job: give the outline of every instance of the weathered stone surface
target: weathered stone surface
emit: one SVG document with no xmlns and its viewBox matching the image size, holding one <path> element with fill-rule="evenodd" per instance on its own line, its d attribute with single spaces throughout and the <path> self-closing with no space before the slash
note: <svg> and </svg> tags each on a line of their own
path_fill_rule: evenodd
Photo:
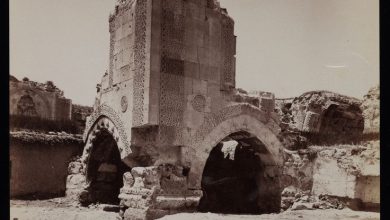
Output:
<svg viewBox="0 0 390 220">
<path fill-rule="evenodd" d="M 333 196 L 363 199 L 363 202 L 370 202 L 374 200 L 379 204 L 379 185 L 367 183 L 360 177 L 364 177 L 366 172 L 371 176 L 379 176 L 379 156 L 372 152 L 379 152 L 379 142 L 377 143 L 376 148 L 371 148 L 372 143 L 365 146 L 355 147 L 357 146 L 347 146 L 339 148 L 334 148 L 327 150 L 320 151 L 314 165 L 313 186 L 312 192 L 316 195 L 331 195 Z M 366 197 L 358 192 L 363 192 L 366 190 L 370 190 L 375 199 L 367 199 L 370 201 L 364 201 Z M 366 168 L 367 165 L 371 168 Z M 367 169 L 371 171 L 366 171 Z"/>
<path fill-rule="evenodd" d="M 156 201 L 155 206 L 160 209 L 181 209 L 186 207 L 186 198 L 182 197 L 174 197 L 162 196 L 158 196 L 156 199 Z"/>
<path fill-rule="evenodd" d="M 83 168 L 83 164 L 79 161 L 74 161 L 76 162 L 71 162 L 69 165 L 68 170 L 69 174 L 77 174 L 81 173 Z"/>
<path fill-rule="evenodd" d="M 380 93 L 379 86 L 378 86 L 371 88 L 365 96 L 364 95 L 363 101 L 361 107 L 363 112 L 364 120 L 364 133 L 379 133 L 380 125 Z"/>
<path fill-rule="evenodd" d="M 142 208 L 146 208 L 152 205 L 152 198 L 149 196 L 140 195 L 128 194 L 122 194 L 118 197 L 121 199 L 121 205 L 128 207 L 140 209 Z"/>
<path fill-rule="evenodd" d="M 359 210 L 363 209 L 372 210 L 377 210 L 380 199 L 379 194 L 379 141 L 370 141 L 355 145 L 317 146 L 311 146 L 307 149 L 295 151 L 285 150 L 285 161 L 281 183 L 284 188 L 282 195 L 282 202 L 281 206 L 282 210 L 288 210 L 294 203 L 299 202 L 309 203 L 315 202 L 312 208 L 321 209 L 326 209 L 330 208 L 339 209 L 348 207 Z"/>
<path fill-rule="evenodd" d="M 124 213 L 124 219 L 127 220 L 150 220 L 147 217 L 147 215 L 148 209 L 142 209 L 132 208 L 128 208 Z"/>
<path fill-rule="evenodd" d="M 282 131 L 280 138 L 284 144 L 288 149 L 293 150 L 305 148 L 308 144 L 325 145 L 343 143 L 354 143 L 360 141 L 362 137 L 364 125 L 362 110 L 360 107 L 362 101 L 355 98 L 344 96 L 336 93 L 324 91 L 313 91 L 305 93 L 298 97 L 287 99 L 277 99 L 275 111 L 277 112 L 280 118 Z M 299 141 L 303 137 L 304 141 Z"/>
<path fill-rule="evenodd" d="M 136 167 L 131 170 L 131 173 L 134 178 L 134 182 L 133 187 L 136 188 L 144 188 L 151 189 L 152 187 L 159 186 L 160 184 L 160 175 L 161 175 L 158 171 L 158 167 Z"/>
<path fill-rule="evenodd" d="M 305 191 L 306 190 L 311 190 L 312 185 L 313 181 L 313 165 L 315 157 L 315 153 L 308 150 L 292 151 L 285 150 L 285 155 L 284 153 L 285 161 L 283 171 L 282 184 L 282 188 L 287 186 L 285 193 L 287 193 L 293 189 L 297 190 L 298 189 Z"/>
<path fill-rule="evenodd" d="M 128 189 L 130 189 L 133 185 L 135 180 L 134 179 L 133 174 L 132 176 L 131 172 L 127 172 L 123 174 L 123 184 L 124 184 L 123 188 Z"/>
<path fill-rule="evenodd" d="M 313 204 L 311 203 L 296 202 L 292 205 L 291 210 L 312 210 L 313 208 L 312 209 Z"/>
<path fill-rule="evenodd" d="M 179 211 L 195 211 L 200 197 L 198 191 L 192 191 L 187 189 L 187 185 L 182 182 L 185 178 L 183 176 L 183 167 L 166 164 L 163 165 L 150 167 L 136 167 L 132 169 L 131 173 L 124 173 L 124 186 L 120 191 L 119 197 L 121 200 L 120 204 L 125 219 L 129 218 L 130 219 L 154 219 L 169 214 L 175 213 Z M 132 215 L 128 210 L 135 212 Z M 177 182 L 180 184 L 171 184 Z"/>
</svg>

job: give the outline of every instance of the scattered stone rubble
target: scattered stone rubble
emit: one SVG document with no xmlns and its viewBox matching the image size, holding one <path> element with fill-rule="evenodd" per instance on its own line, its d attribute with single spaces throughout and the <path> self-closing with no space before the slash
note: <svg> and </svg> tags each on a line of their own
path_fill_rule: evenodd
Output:
<svg viewBox="0 0 390 220">
<path fill-rule="evenodd" d="M 361 189 L 356 188 L 358 184 L 358 178 L 366 176 L 379 176 L 379 141 L 366 142 L 361 145 L 346 145 L 323 147 L 325 146 L 312 146 L 306 151 L 286 151 L 287 159 L 284 167 L 282 183 L 286 186 L 282 193 L 282 211 L 289 209 L 293 210 L 308 209 L 326 209 L 330 208 L 341 209 L 345 207 L 349 207 L 353 209 L 359 209 L 359 203 L 362 198 L 355 197 L 355 192 Z M 337 165 L 334 169 L 329 169 L 330 179 L 336 177 L 333 173 L 338 169 L 345 170 L 345 173 L 353 180 L 353 185 L 349 186 L 350 194 L 338 194 L 336 187 L 343 187 L 346 183 L 336 182 L 334 185 L 326 183 L 325 187 L 322 182 L 323 177 L 316 177 L 316 174 L 323 172 L 318 170 L 318 166 L 322 166 L 321 164 L 329 160 L 331 161 L 335 160 Z M 339 175 L 339 181 L 343 181 L 344 176 Z M 315 178 L 319 183 L 312 183 Z M 321 174 L 324 178 L 328 178 L 325 174 Z M 315 193 L 319 190 L 321 194 Z"/>
<path fill-rule="evenodd" d="M 182 174 L 186 171 L 182 167 L 167 165 L 162 165 L 157 167 L 137 168 L 132 169 L 132 171 L 124 174 L 124 185 L 119 196 L 121 200 L 121 210 L 120 215 L 126 219 L 155 219 L 170 214 L 194 210 L 197 206 L 199 201 L 199 191 L 188 190 L 187 188 L 186 177 Z"/>
<path fill-rule="evenodd" d="M 374 87 L 364 98 L 363 102 L 327 92 L 316 92 L 306 93 L 298 98 L 276 100 L 276 111 L 280 116 L 284 131 L 280 136 L 284 145 L 284 163 L 282 181 L 282 211 L 288 210 L 342 208 L 347 207 L 358 210 L 374 207 L 370 210 L 377 210 L 379 202 L 379 179 L 380 143 L 378 138 L 364 138 L 361 120 L 364 116 L 364 133 L 379 133 L 379 87 Z M 344 105 L 342 114 L 351 116 L 349 121 L 332 128 L 338 131 L 342 128 L 351 128 L 348 123 L 359 125 L 354 134 L 341 141 L 336 135 L 333 140 L 320 142 L 310 133 L 315 133 L 317 129 L 303 129 L 298 126 L 306 123 L 298 122 L 304 117 L 300 117 L 299 109 L 306 109 L 314 103 L 320 109 L 327 109 L 320 106 L 329 106 L 328 102 L 333 103 L 337 101 Z M 333 117 L 325 117 L 324 115 L 318 115 L 323 120 L 331 120 Z M 349 144 L 343 144 L 347 139 Z M 322 129 L 318 132 L 322 135 Z"/>
<path fill-rule="evenodd" d="M 325 91 L 312 91 L 307 92 L 296 98 L 284 99 L 276 99 L 276 106 L 275 110 L 278 114 L 280 118 L 282 132 L 280 136 L 286 148 L 292 150 L 305 148 L 309 144 L 326 144 L 351 143 L 359 138 L 364 128 L 364 120 L 360 106 L 362 102 L 358 99 L 341 95 L 336 93 Z"/>
</svg>

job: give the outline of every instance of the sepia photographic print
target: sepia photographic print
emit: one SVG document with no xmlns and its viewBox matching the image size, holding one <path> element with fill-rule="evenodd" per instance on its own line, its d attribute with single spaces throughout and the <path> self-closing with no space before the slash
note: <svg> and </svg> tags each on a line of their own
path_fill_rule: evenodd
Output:
<svg viewBox="0 0 390 220">
<path fill-rule="evenodd" d="M 380 220 L 380 194 L 379 13 L 379 0 L 33 0 L 10 0 L 10 23 L 9 123 L 10 132 L 10 220 L 207 220 L 263 219 Z"/>
</svg>

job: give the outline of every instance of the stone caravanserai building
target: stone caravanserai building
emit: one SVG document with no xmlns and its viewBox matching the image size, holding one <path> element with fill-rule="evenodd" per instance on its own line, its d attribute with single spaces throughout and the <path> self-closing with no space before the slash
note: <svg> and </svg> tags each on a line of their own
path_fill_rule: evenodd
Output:
<svg viewBox="0 0 390 220">
<path fill-rule="evenodd" d="M 259 96 L 259 104 L 235 102 L 235 69 L 236 39 L 233 20 L 216 0 L 123 0 L 118 2 L 114 12 L 109 16 L 110 48 L 109 69 L 97 87 L 97 94 L 93 113 L 87 120 L 84 136 L 85 147 L 82 157 L 69 165 L 69 174 L 67 182 L 67 196 L 77 196 L 82 204 L 99 203 L 120 204 L 122 218 L 127 219 L 152 219 L 173 213 L 198 210 L 231 213 L 267 213 L 279 211 L 281 202 L 280 173 L 283 165 L 282 146 L 277 137 L 280 131 L 278 117 L 274 111 L 274 98 L 270 96 Z"/>
</svg>

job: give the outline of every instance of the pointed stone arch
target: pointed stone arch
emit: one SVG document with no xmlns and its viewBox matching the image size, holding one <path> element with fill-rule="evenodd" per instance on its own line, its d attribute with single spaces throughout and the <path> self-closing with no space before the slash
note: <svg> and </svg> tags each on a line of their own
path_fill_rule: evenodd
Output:
<svg viewBox="0 0 390 220">
<path fill-rule="evenodd" d="M 83 179 L 84 183 L 83 186 L 84 194 L 80 194 L 79 200 L 82 204 L 87 205 L 90 203 L 99 202 L 114 204 L 119 202 L 118 197 L 120 192 L 120 188 L 123 187 L 123 173 L 129 171 L 130 167 L 125 163 L 125 159 L 131 152 L 130 148 L 126 146 L 124 140 L 120 134 L 120 131 L 114 122 L 105 115 L 101 115 L 94 123 L 87 134 L 83 154 L 81 158 Z"/>
<path fill-rule="evenodd" d="M 280 170 L 283 164 L 283 155 L 282 157 L 283 148 L 281 143 L 277 137 L 280 131 L 276 117 L 257 108 L 248 104 L 236 104 L 225 108 L 216 113 L 208 116 L 195 134 L 191 148 L 192 148 L 192 152 L 186 152 L 187 161 L 191 161 L 191 169 L 189 175 L 189 184 L 190 188 L 200 189 L 200 183 L 203 170 L 209 154 L 212 148 L 223 139 L 233 133 L 243 131 L 253 134 L 262 142 L 263 142 L 270 156 L 266 158 L 268 166 L 275 167 Z"/>
<path fill-rule="evenodd" d="M 86 124 L 86 127 L 83 135 L 83 139 L 85 143 L 84 151 L 87 151 L 92 145 L 92 140 L 96 137 L 96 133 L 102 128 L 106 128 L 113 136 L 116 140 L 121 154 L 122 159 L 129 155 L 132 151 L 131 152 L 130 145 L 126 133 L 124 126 L 117 112 L 108 105 L 103 104 L 96 109 L 89 118 Z M 83 152 L 83 157 L 85 155 Z"/>
<path fill-rule="evenodd" d="M 85 141 L 85 145 L 82 158 L 82 163 L 83 161 L 86 165 L 87 164 L 90 152 L 91 152 L 93 145 L 94 141 L 103 130 L 109 133 L 114 139 L 117 145 L 122 159 L 126 158 L 132 152 L 128 143 L 127 140 L 124 135 L 124 131 L 119 128 L 118 127 L 110 118 L 104 115 L 101 115 L 95 122 L 91 128 L 90 128 L 88 133 L 87 133 Z"/>
</svg>

